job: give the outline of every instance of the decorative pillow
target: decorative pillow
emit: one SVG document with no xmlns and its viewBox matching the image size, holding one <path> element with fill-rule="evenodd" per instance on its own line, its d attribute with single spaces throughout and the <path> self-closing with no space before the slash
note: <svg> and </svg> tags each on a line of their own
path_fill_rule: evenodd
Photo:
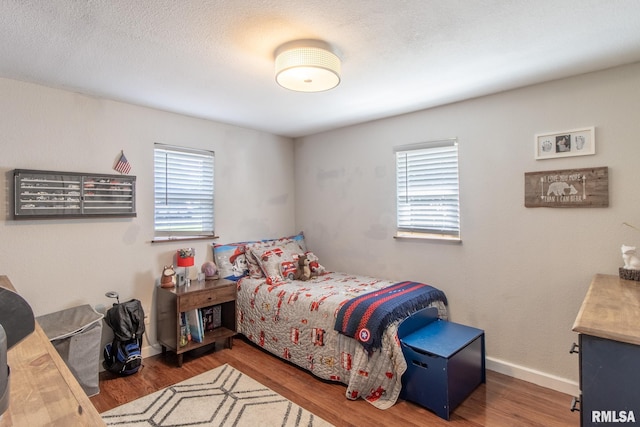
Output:
<svg viewBox="0 0 640 427">
<path fill-rule="evenodd" d="M 246 257 L 250 277 L 255 278 L 261 278 L 266 276 L 258 260 L 254 254 L 253 249 L 260 250 L 266 248 L 283 245 L 292 242 L 298 245 L 298 253 L 306 253 L 306 245 L 303 233 L 302 231 L 298 234 L 293 236 L 284 237 L 276 239 L 269 239 L 247 244 Z"/>
<path fill-rule="evenodd" d="M 239 242 L 241 243 L 221 244 L 215 244 L 213 247 L 215 261 L 221 278 L 236 281 L 245 276 L 249 273 L 249 269 L 245 253 L 247 242 Z"/>
<path fill-rule="evenodd" d="M 248 275 L 252 278 L 263 278 L 264 274 L 257 260 L 253 255 L 251 251 L 252 245 L 246 245 L 246 258 L 248 266 L 249 271 Z"/>
<path fill-rule="evenodd" d="M 287 243 L 257 248 L 252 246 L 250 250 L 260 266 L 265 276 L 272 281 L 283 281 L 283 270 L 288 271 L 291 267 L 295 272 L 295 267 L 299 255 L 305 252 L 297 241 L 288 241 Z"/>
</svg>

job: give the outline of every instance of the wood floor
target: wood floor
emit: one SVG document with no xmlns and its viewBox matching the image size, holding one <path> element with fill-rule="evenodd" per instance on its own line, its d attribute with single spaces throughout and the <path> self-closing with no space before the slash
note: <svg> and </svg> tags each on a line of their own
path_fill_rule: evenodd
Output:
<svg viewBox="0 0 640 427">
<path fill-rule="evenodd" d="M 195 355 L 185 354 L 182 369 L 176 366 L 176 356 L 172 353 L 145 358 L 142 370 L 130 377 L 116 377 L 106 371 L 100 374 L 100 393 L 90 399 L 98 411 L 102 412 L 186 379 L 226 363 L 236 368 L 297 404 L 337 426 L 521 426 L 562 427 L 579 425 L 579 415 L 570 411 L 571 396 L 487 370 L 487 383 L 480 386 L 453 413 L 450 421 L 443 420 L 431 412 L 410 402 L 399 401 L 389 410 L 378 410 L 364 400 L 350 401 L 345 398 L 345 385 L 325 382 L 300 369 L 264 352 L 241 337 L 236 337 L 232 349 L 220 349 Z"/>
</svg>

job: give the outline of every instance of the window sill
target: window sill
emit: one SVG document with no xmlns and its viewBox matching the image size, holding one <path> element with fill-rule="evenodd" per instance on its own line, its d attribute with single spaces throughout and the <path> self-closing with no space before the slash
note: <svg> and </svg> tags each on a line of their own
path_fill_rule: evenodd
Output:
<svg viewBox="0 0 640 427">
<path fill-rule="evenodd" d="M 444 234 L 417 232 L 397 231 L 393 239 L 408 240 L 412 240 L 435 241 L 455 243 L 462 243 L 460 236 L 453 236 Z"/>
<path fill-rule="evenodd" d="M 207 236 L 157 236 L 152 239 L 150 243 L 159 243 L 172 242 L 180 241 L 203 240 L 212 240 L 217 239 L 220 237 L 212 234 Z"/>
</svg>

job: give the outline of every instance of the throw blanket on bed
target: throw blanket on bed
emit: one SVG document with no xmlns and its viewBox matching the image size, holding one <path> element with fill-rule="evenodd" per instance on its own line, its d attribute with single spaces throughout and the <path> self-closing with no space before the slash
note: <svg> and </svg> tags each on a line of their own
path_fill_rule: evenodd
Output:
<svg viewBox="0 0 640 427">
<path fill-rule="evenodd" d="M 345 335 L 353 338 L 361 342 L 366 351 L 370 354 L 375 350 L 381 347 L 383 333 L 386 327 L 391 323 L 429 305 L 435 301 L 442 301 L 446 306 L 447 300 L 443 292 L 429 285 L 415 282 L 404 281 L 380 290 L 365 294 L 345 302 L 339 310 L 335 324 L 335 330 Z"/>
</svg>

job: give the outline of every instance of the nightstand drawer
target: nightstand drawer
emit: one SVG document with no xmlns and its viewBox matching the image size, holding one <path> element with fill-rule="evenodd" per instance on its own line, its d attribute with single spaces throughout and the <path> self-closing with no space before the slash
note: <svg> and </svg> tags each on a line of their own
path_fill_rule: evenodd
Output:
<svg viewBox="0 0 640 427">
<path fill-rule="evenodd" d="M 184 312 L 196 308 L 198 308 L 220 304 L 224 302 L 235 300 L 235 293 L 236 291 L 235 286 L 224 286 L 214 290 L 195 292 L 182 295 L 179 299 L 179 305 L 178 312 Z"/>
</svg>

